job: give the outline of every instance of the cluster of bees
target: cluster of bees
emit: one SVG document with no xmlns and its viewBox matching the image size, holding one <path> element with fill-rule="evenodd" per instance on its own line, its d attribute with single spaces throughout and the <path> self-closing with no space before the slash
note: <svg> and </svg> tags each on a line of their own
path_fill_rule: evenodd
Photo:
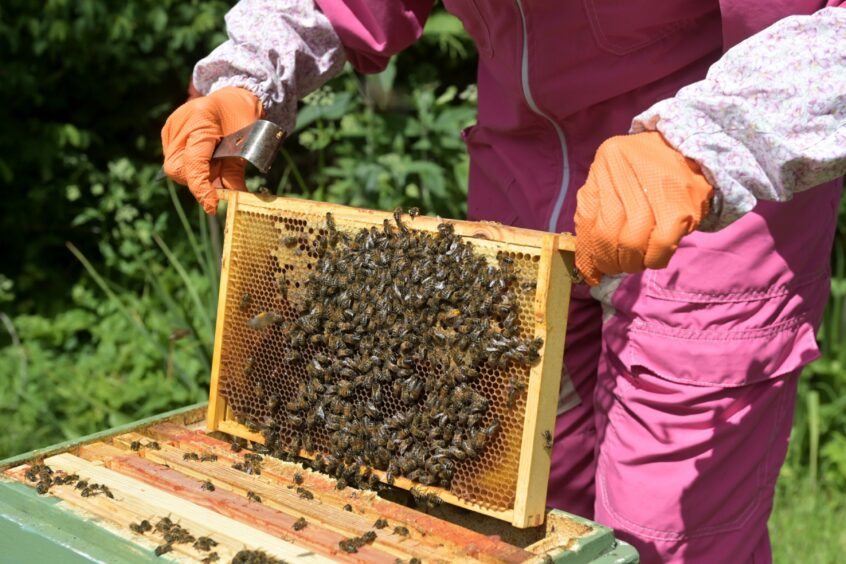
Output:
<svg viewBox="0 0 846 564">
<path fill-rule="evenodd" d="M 36 491 L 41 495 L 47 494 L 52 486 L 74 484 L 74 489 L 79 491 L 79 494 L 83 497 L 92 497 L 98 495 L 103 495 L 114 500 L 114 496 L 109 488 L 103 484 L 95 483 L 89 483 L 88 480 L 81 480 L 78 474 L 56 473 L 48 465 L 40 464 L 33 464 L 25 474 L 25 478 L 31 482 L 37 482 L 36 487 Z"/>
<path fill-rule="evenodd" d="M 161 556 L 172 551 L 174 544 L 191 544 L 196 550 L 208 553 L 201 561 L 205 564 L 209 564 L 219 560 L 219 555 L 211 550 L 219 544 L 210 537 L 204 536 L 197 538 L 186 529 L 168 517 L 161 517 L 154 526 L 146 519 L 138 523 L 131 523 L 128 527 L 136 534 L 143 535 L 151 531 L 161 536 L 164 542 L 156 547 L 155 552 L 156 556 Z"/>
<path fill-rule="evenodd" d="M 350 234 L 337 230 L 331 213 L 326 215 L 325 227 L 313 245 L 318 258 L 305 284 L 304 297 L 298 301 L 298 318 L 288 322 L 276 311 L 261 312 L 247 323 L 256 331 L 279 325 L 289 347 L 283 362 L 302 376 L 293 399 L 270 395 L 257 379 L 253 395 L 265 404 L 267 416 L 255 417 L 227 396 L 239 419 L 254 431 L 263 433 L 270 452 L 285 459 L 299 455 L 301 450 L 314 454 L 313 468 L 338 478 L 338 487 L 380 487 L 380 480 L 371 470 L 383 470 L 388 484 L 401 475 L 426 486 L 449 487 L 460 463 L 480 456 L 501 429 L 501 422 L 489 412 L 490 400 L 474 388 L 481 370 L 535 365 L 544 341 L 520 337 L 516 288 L 519 283 L 511 257 L 499 256 L 493 265 L 444 222 L 435 233 L 412 230 L 403 222 L 401 210 L 395 210 L 394 221 Z M 526 385 L 513 381 L 508 395 L 512 409 Z M 278 280 L 282 298 L 287 301 L 289 282 L 283 273 Z M 250 376 L 253 360 L 249 357 L 245 375 Z M 288 247 L 287 237 L 279 243 Z"/>
<path fill-rule="evenodd" d="M 142 444 L 141 442 L 136 440 L 131 442 L 130 447 L 131 451 L 137 452 L 144 448 L 151 450 L 161 450 L 160 444 L 156 441 L 148 441 Z"/>
<path fill-rule="evenodd" d="M 264 552 L 259 550 L 246 550 L 246 549 L 238 552 L 233 558 L 231 562 L 233 564 L 284 564 L 284 561 L 271 556 Z"/>
<path fill-rule="evenodd" d="M 217 455 L 209 453 L 205 453 L 201 454 L 191 452 L 183 453 L 183 460 L 205 462 L 213 462 L 217 460 Z"/>
</svg>

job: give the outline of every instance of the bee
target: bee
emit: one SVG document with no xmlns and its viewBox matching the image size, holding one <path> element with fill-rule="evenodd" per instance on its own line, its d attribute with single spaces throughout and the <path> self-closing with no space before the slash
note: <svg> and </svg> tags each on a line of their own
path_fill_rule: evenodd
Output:
<svg viewBox="0 0 846 564">
<path fill-rule="evenodd" d="M 373 525 L 373 528 L 380 529 L 382 529 L 388 526 L 388 523 L 386 519 L 380 518 L 381 519 L 377 519 Z"/>
<path fill-rule="evenodd" d="M 153 450 L 161 450 L 161 448 L 158 442 L 154 441 L 149 441 L 143 446 L 146 448 Z"/>
<path fill-rule="evenodd" d="M 288 282 L 286 277 L 283 272 L 277 277 L 276 282 L 277 288 L 281 296 L 284 300 L 288 300 Z"/>
<path fill-rule="evenodd" d="M 209 537 L 205 536 L 200 536 L 202 537 L 197 538 L 193 545 L 196 550 L 208 552 L 214 547 L 218 545 L 217 541 L 216 541 Z"/>
<path fill-rule="evenodd" d="M 243 312 L 247 311 L 249 308 L 252 300 L 252 296 L 249 292 L 244 292 L 241 297 L 239 305 L 239 310 Z"/>
<path fill-rule="evenodd" d="M 551 451 L 553 446 L 553 438 L 549 430 L 545 430 L 543 433 L 544 443 L 544 447 L 547 451 Z"/>
<path fill-rule="evenodd" d="M 298 487 L 296 490 L 297 493 L 302 499 L 311 500 L 314 498 L 314 495 L 308 490 L 302 487 Z"/>
<path fill-rule="evenodd" d="M 157 557 L 172 551 L 172 543 L 168 542 L 157 546 L 155 550 L 155 554 Z"/>
<path fill-rule="evenodd" d="M 393 530 L 393 533 L 398 535 L 407 537 L 410 533 L 408 528 L 403 526 L 395 526 Z"/>
<path fill-rule="evenodd" d="M 230 450 L 233 452 L 239 452 L 243 449 L 237 437 L 233 437 L 231 442 L 230 445 Z"/>
<path fill-rule="evenodd" d="M 517 379 L 512 377 L 509 381 L 507 388 L 507 403 L 508 407 L 513 409 L 516 405 L 517 397 L 527 386 L 526 384 L 521 382 L 517 381 Z"/>
<path fill-rule="evenodd" d="M 259 503 L 262 503 L 261 497 L 256 494 L 256 493 L 252 491 L 248 491 L 246 495 L 249 500 Z"/>
<path fill-rule="evenodd" d="M 346 539 L 339 542 L 339 547 L 343 552 L 348 553 L 357 553 L 358 549 L 357 543 L 354 542 L 354 539 Z"/>
<path fill-rule="evenodd" d="M 174 523 L 172 521 L 169 517 L 164 517 L 159 520 L 155 526 L 155 530 L 158 532 L 165 532 L 169 530 L 173 527 Z"/>
<path fill-rule="evenodd" d="M 248 322 L 249 327 L 255 330 L 262 330 L 271 325 L 277 324 L 281 323 L 284 319 L 278 312 L 272 311 L 262 312 L 251 318 Z"/>
<path fill-rule="evenodd" d="M 212 492 L 215 491 L 215 487 L 213 483 L 209 480 L 207 480 L 202 483 L 201 488 L 203 490 Z"/>
<path fill-rule="evenodd" d="M 130 447 L 132 451 L 139 451 L 141 447 L 141 442 L 136 440 L 131 442 Z"/>
<path fill-rule="evenodd" d="M 201 561 L 202 564 L 211 564 L 215 562 L 219 561 L 220 558 L 217 552 L 212 552 L 204 558 Z"/>
<path fill-rule="evenodd" d="M 298 237 L 294 236 L 286 236 L 281 241 L 284 246 L 288 248 L 292 248 L 297 245 L 299 241 Z"/>
<path fill-rule="evenodd" d="M 413 219 L 420 215 L 420 209 L 417 207 L 411 207 L 408 211 L 409 216 Z"/>
<path fill-rule="evenodd" d="M 183 460 L 189 461 L 199 461 L 199 455 L 196 453 L 184 453 L 183 456 Z"/>
<path fill-rule="evenodd" d="M 201 456 L 200 459 L 201 462 L 212 462 L 217 461 L 218 457 L 214 454 L 206 453 Z"/>
<path fill-rule="evenodd" d="M 289 350 L 286 354 L 284 359 L 286 363 L 290 364 L 298 361 L 303 359 L 301 353 L 295 350 Z"/>
<path fill-rule="evenodd" d="M 298 531 L 299 531 L 305 528 L 308 524 L 305 518 L 301 517 L 292 525 L 293 530 Z"/>
<path fill-rule="evenodd" d="M 300 485 L 302 484 L 304 480 L 302 475 L 298 472 L 293 475 L 293 480 L 295 484 Z"/>
</svg>

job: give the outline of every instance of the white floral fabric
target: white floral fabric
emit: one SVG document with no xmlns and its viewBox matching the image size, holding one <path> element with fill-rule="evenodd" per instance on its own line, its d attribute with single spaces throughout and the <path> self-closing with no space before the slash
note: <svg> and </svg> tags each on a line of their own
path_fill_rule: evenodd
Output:
<svg viewBox="0 0 846 564">
<path fill-rule="evenodd" d="M 846 9 L 826 8 L 808 16 L 792 16 L 784 19 L 733 47 L 710 69 L 705 79 L 683 88 L 673 97 L 657 103 L 634 119 L 631 131 L 658 130 L 677 150 L 700 164 L 706 177 L 718 191 L 723 205 L 700 228 L 706 231 L 715 231 L 730 224 L 753 208 L 758 200 L 787 201 L 794 194 L 846 174 Z"/>
<path fill-rule="evenodd" d="M 263 104 L 266 118 L 278 124 L 287 131 L 293 131 L 296 119 L 297 101 L 322 85 L 341 70 L 346 59 L 341 42 L 328 19 L 317 9 L 313 0 L 242 0 L 226 14 L 226 27 L 229 38 L 195 66 L 193 80 L 195 88 L 204 95 L 227 86 L 243 87 L 257 95 Z"/>
</svg>

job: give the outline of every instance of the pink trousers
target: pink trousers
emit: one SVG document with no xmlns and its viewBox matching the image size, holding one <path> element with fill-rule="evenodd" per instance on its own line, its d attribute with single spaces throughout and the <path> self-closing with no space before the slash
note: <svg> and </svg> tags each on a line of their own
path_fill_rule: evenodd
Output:
<svg viewBox="0 0 846 564">
<path fill-rule="evenodd" d="M 767 527 L 777 476 L 786 455 L 799 372 L 737 387 L 681 384 L 646 371 L 627 369 L 604 344 L 599 306 L 579 290 L 574 297 L 571 313 L 581 319 L 568 334 L 567 370 L 581 400 L 581 404 L 557 417 L 548 505 L 594 519 L 615 529 L 616 535 L 637 547 L 643 563 L 664 562 L 706 563 L 729 562 L 771 562 L 771 553 Z"/>
</svg>

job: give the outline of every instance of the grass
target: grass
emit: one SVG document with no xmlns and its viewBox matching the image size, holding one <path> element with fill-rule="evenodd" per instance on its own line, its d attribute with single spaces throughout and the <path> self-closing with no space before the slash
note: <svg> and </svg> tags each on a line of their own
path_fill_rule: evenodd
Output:
<svg viewBox="0 0 846 564">
<path fill-rule="evenodd" d="M 846 560 L 846 498 L 842 492 L 826 491 L 807 480 L 792 481 L 778 487 L 773 512 L 769 522 L 770 535 L 773 548 L 773 559 L 776 564 L 798 563 L 803 562 L 818 564 L 838 563 Z"/>
</svg>

